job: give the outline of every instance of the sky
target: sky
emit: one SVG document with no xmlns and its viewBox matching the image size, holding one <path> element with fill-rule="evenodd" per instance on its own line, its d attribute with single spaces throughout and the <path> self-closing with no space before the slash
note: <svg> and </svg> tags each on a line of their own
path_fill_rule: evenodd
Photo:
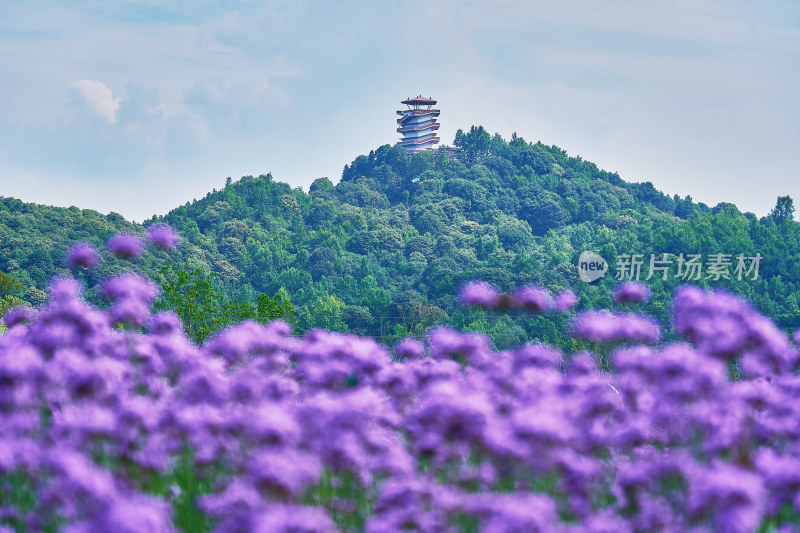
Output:
<svg viewBox="0 0 800 533">
<path fill-rule="evenodd" d="M 766 216 L 781 195 L 791 195 L 800 209 L 800 5 L 797 1 L 687 0 L 644 2 L 637 0 L 494 1 L 450 0 L 177 2 L 39 1 L 0 1 L 0 195 L 37 203 L 119 213 L 137 223 L 222 188 L 227 177 L 272 173 L 274 178 L 305 189 L 319 176 L 338 181 L 344 166 L 363 153 L 399 141 L 395 112 L 403 99 L 421 94 L 438 100 L 441 143 L 452 144 L 456 131 L 478 124 L 508 140 L 514 132 L 528 141 L 556 145 L 630 181 L 651 181 L 659 190 L 712 205 L 733 202 L 742 210 Z"/>
</svg>

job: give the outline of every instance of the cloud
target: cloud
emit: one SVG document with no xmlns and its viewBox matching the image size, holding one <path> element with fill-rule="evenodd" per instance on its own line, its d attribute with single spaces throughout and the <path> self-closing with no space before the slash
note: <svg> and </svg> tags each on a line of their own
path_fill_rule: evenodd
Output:
<svg viewBox="0 0 800 533">
<path fill-rule="evenodd" d="M 465 0 L 333 3 L 283 0 L 179 3 L 175 0 L 147 0 L 110 6 L 96 0 L 86 2 L 43 0 L 33 8 L 22 2 L 3 9 L 0 26 L 5 54 L 0 54 L 0 93 L 14 96 L 0 100 L 0 195 L 13 192 L 28 200 L 61 201 L 50 192 L 68 183 L 80 192 L 62 201 L 109 208 L 139 219 L 220 186 L 226 176 L 272 172 L 277 179 L 304 186 L 319 176 L 339 177 L 342 166 L 379 145 L 398 141 L 394 112 L 402 98 L 421 93 L 439 99 L 442 142 L 451 143 L 456 129 L 479 124 L 508 138 L 514 132 L 528 140 L 556 144 L 632 181 L 648 179 L 661 189 L 709 203 L 733 200 L 743 209 L 765 215 L 781 194 L 800 198 L 794 160 L 800 137 L 800 109 L 793 89 L 800 81 L 800 8 L 789 0 L 756 4 L 742 0 L 674 0 L 663 5 L 632 0 L 568 0 L 556 3 L 539 0 Z"/>
<path fill-rule="evenodd" d="M 84 79 L 71 84 L 71 87 L 79 93 L 86 101 L 90 106 L 94 112 L 112 124 L 116 122 L 116 112 L 119 110 L 121 98 L 113 98 L 112 91 L 102 82 L 94 80 L 88 80 Z"/>
<path fill-rule="evenodd" d="M 292 104 L 292 98 L 283 88 L 266 79 L 259 80 L 255 75 L 250 81 L 232 82 L 214 79 L 198 82 L 184 92 L 184 102 L 195 116 L 203 119 L 212 134 L 218 135 L 243 134 L 263 134 L 268 117 L 275 111 L 285 110 Z"/>
</svg>

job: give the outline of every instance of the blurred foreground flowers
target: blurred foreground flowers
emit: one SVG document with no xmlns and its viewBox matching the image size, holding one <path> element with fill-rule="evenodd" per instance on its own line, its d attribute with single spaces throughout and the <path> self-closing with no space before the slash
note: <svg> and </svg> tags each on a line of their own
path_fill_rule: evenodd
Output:
<svg viewBox="0 0 800 533">
<path fill-rule="evenodd" d="M 800 354 L 787 336 L 743 301 L 729 294 L 684 287 L 674 295 L 674 327 L 686 342 L 658 345 L 662 330 L 653 320 L 634 312 L 588 312 L 574 316 L 572 335 L 610 348 L 610 372 L 601 372 L 591 352 L 568 353 L 536 343 L 501 352 L 494 351 L 487 336 L 434 327 L 425 344 L 406 338 L 392 351 L 371 339 L 316 330 L 298 339 L 283 320 L 264 326 L 250 321 L 224 330 L 200 347 L 188 341 L 175 314 L 149 311 L 158 288 L 133 273 L 106 280 L 101 292 L 113 302 L 109 311 L 94 310 L 81 299 L 81 286 L 71 278 L 53 281 L 49 304 L 37 312 L 15 309 L 4 317 L 10 329 L 0 340 L 0 523 L 21 531 L 218 532 L 447 531 L 719 531 L 740 532 L 800 528 L 800 377 L 795 375 Z M 465 304 L 543 312 L 566 312 L 577 302 L 571 291 L 554 297 L 539 287 L 525 287 L 507 296 L 482 283 L 466 287 L 461 297 Z M 621 302 L 644 302 L 649 295 L 642 288 L 626 287 L 616 299 Z M 139 248 L 128 237 L 109 246 L 113 252 L 135 256 Z M 96 264 L 95 255 L 86 249 L 75 253 L 76 265 Z M 168 248 L 178 241 L 163 228 L 152 240 Z"/>
</svg>

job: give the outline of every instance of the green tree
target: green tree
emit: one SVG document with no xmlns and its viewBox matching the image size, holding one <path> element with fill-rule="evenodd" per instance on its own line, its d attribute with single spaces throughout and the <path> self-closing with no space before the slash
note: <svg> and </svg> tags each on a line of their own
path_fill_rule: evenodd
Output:
<svg viewBox="0 0 800 533">
<path fill-rule="evenodd" d="M 304 307 L 300 312 L 298 319 L 298 325 L 302 331 L 307 331 L 314 328 L 322 328 L 331 331 L 347 332 L 347 327 L 343 320 L 343 314 L 345 306 L 344 302 L 335 296 L 331 295 L 326 296 L 320 296 L 308 306 Z"/>
<path fill-rule="evenodd" d="M 776 205 L 773 209 L 770 214 L 777 222 L 782 222 L 785 220 L 793 220 L 794 211 L 793 200 L 789 195 L 778 197 Z"/>
<path fill-rule="evenodd" d="M 207 273 L 200 267 L 192 268 L 187 261 L 183 266 L 168 265 L 160 269 L 162 294 L 160 299 L 156 302 L 156 308 L 174 311 L 181 318 L 187 336 L 196 343 L 201 343 L 206 339 L 224 323 L 219 317 L 224 305 L 223 294 L 214 286 L 215 273 Z M 229 317 L 235 313 L 235 309 L 228 309 Z"/>
<path fill-rule="evenodd" d="M 13 307 L 21 306 L 27 304 L 24 301 L 12 295 L 6 295 L 0 298 L 0 318 L 9 310 Z"/>
<path fill-rule="evenodd" d="M 7 296 L 18 296 L 24 286 L 17 278 L 12 275 L 4 273 L 0 270 L 0 298 L 3 298 Z"/>
<path fill-rule="evenodd" d="M 219 330 L 231 324 L 237 324 L 249 319 L 254 319 L 256 315 L 254 308 L 248 301 L 225 299 L 221 304 L 219 316 L 215 317 L 214 330 Z"/>
<path fill-rule="evenodd" d="M 290 301 L 288 293 L 281 287 L 271 298 L 265 293 L 261 293 L 257 296 L 256 313 L 256 319 L 260 322 L 267 323 L 275 319 L 282 319 L 288 322 L 294 326 L 296 322 L 295 309 L 294 305 Z"/>
<path fill-rule="evenodd" d="M 460 128 L 456 134 L 454 142 L 455 146 L 462 149 L 468 161 L 472 163 L 479 161 L 480 159 L 489 155 L 492 144 L 492 136 L 481 126 L 477 127 L 473 125 L 468 133 L 465 134 Z"/>
</svg>

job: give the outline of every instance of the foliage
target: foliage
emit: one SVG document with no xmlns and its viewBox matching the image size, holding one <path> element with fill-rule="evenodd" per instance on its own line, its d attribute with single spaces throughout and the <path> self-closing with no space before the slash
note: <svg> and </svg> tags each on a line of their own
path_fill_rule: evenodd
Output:
<svg viewBox="0 0 800 533">
<path fill-rule="evenodd" d="M 792 198 L 788 196 L 783 196 L 778 198 L 775 208 L 771 212 L 771 216 L 778 222 L 782 222 L 786 220 L 793 220 L 795 211 Z"/>
<path fill-rule="evenodd" d="M 225 307 L 221 305 L 224 296 L 214 285 L 215 273 L 208 274 L 201 268 L 191 268 L 188 262 L 179 268 L 173 265 L 162 267 L 159 272 L 162 276 L 161 287 L 162 294 L 161 298 L 156 304 L 156 308 L 174 311 L 181 320 L 188 336 L 196 343 L 201 343 L 212 333 L 221 328 L 221 314 L 224 320 L 237 315 L 237 309 L 232 306 Z"/>
<path fill-rule="evenodd" d="M 282 319 L 292 324 L 296 321 L 295 310 L 285 290 L 281 289 L 271 298 L 263 293 L 257 294 L 255 307 L 246 300 L 238 300 L 227 298 L 217 282 L 216 272 L 207 273 L 202 267 L 191 267 L 187 261 L 181 268 L 171 265 L 163 267 L 159 272 L 161 276 L 161 297 L 155 304 L 157 308 L 174 311 L 181 320 L 187 335 L 195 342 L 199 344 L 206 340 L 212 333 L 219 331 L 228 325 L 237 324 L 249 319 L 263 323 L 267 323 L 275 319 Z"/>
<path fill-rule="evenodd" d="M 569 290 L 554 299 L 542 287 L 522 286 L 506 294 L 486 283 L 470 283 L 458 297 L 463 303 L 503 313 L 526 310 L 552 314 L 560 329 L 573 343 L 567 352 L 542 343 L 525 343 L 497 352 L 487 336 L 438 327 L 428 330 L 425 344 L 406 338 L 391 351 L 373 339 L 318 329 L 298 339 L 285 321 L 247 322 L 224 330 L 200 346 L 185 337 L 173 312 L 150 313 L 156 290 L 152 281 L 126 272 L 99 285 L 112 307 L 103 312 L 82 300 L 83 285 L 72 277 L 53 281 L 49 303 L 37 312 L 18 310 L 4 316 L 10 330 L 0 338 L 2 512 L 0 529 L 20 531 L 224 532 L 505 531 L 788 531 L 800 528 L 800 451 L 794 442 L 800 433 L 800 404 L 796 396 L 800 363 L 800 329 L 791 338 L 744 300 L 726 291 L 684 287 L 675 292 L 670 307 L 677 342 L 663 341 L 661 327 L 639 311 L 654 295 L 642 284 L 619 285 L 612 295 L 616 310 L 564 314 L 575 302 Z M 211 294 L 214 277 L 185 266 L 164 272 L 171 290 Z M 332 297 L 316 297 L 325 318 L 345 305 Z M 484 318 L 472 309 L 458 308 L 472 324 Z"/>
<path fill-rule="evenodd" d="M 296 323 L 295 309 L 289 299 L 289 297 L 285 290 L 282 288 L 271 298 L 264 293 L 260 293 L 257 297 L 257 302 L 255 318 L 260 322 L 265 324 L 276 319 L 281 319 L 293 325 Z"/>
<path fill-rule="evenodd" d="M 792 220 L 792 199 L 782 196 L 771 215 L 760 219 L 725 202 L 711 208 L 688 197 L 666 196 L 649 183 L 630 183 L 556 146 L 531 143 L 514 134 L 508 142 L 478 126 L 457 134 L 455 158 L 444 152 L 409 154 L 399 147 L 382 146 L 346 165 L 337 184 L 326 178 L 317 179 L 308 192 L 273 180 L 272 175 L 246 176 L 144 224 L 148 227 L 167 222 L 184 237 L 180 248 L 172 253 L 150 248 L 130 266 L 113 257 L 104 258 L 98 270 L 75 272 L 88 285 L 87 299 L 100 304 L 96 288 L 101 279 L 127 268 L 154 279 L 161 268 L 188 263 L 214 276 L 213 289 L 221 299 L 212 330 L 246 315 L 256 320 L 259 294 L 275 295 L 282 290 L 295 309 L 299 331 L 322 324 L 391 341 L 399 334 L 422 331 L 413 309 L 432 309 L 438 321 L 466 329 L 475 321 L 465 321 L 452 296 L 467 280 L 482 279 L 504 289 L 533 282 L 556 292 L 569 287 L 579 295 L 578 309 L 607 304 L 621 254 L 640 254 L 643 263 L 642 276 L 654 294 L 648 310 L 667 326 L 669 294 L 688 280 L 675 276 L 678 256 L 728 254 L 734 270 L 737 255 L 762 256 L 757 279 L 697 279 L 692 284 L 725 288 L 746 297 L 787 331 L 800 325 L 800 224 Z M 70 244 L 80 238 L 100 248 L 114 232 L 143 233 L 144 228 L 128 223 L 118 215 L 32 205 L 0 197 L 0 269 L 23 282 L 18 298 L 39 306 L 42 298 L 28 288 L 44 290 L 49 277 L 68 273 L 63 259 Z M 488 313 L 478 323 L 499 346 L 510 338 L 536 339 L 559 344 L 567 342 L 548 319 L 531 320 Z M 596 251 L 609 262 L 609 274 L 591 285 L 578 280 L 576 265 L 581 251 Z M 674 261 L 667 280 L 658 275 L 646 280 L 650 257 L 665 257 Z M 333 312 L 332 318 L 313 315 Z"/>
</svg>

